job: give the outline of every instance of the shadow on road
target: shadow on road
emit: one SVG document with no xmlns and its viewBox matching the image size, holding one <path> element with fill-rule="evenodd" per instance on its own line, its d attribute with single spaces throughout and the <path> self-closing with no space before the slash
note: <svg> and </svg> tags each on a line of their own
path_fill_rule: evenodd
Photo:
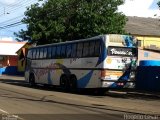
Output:
<svg viewBox="0 0 160 120">
<path fill-rule="evenodd" d="M 11 80 L 7 79 L 3 80 L 0 79 L 0 83 L 2 83 L 14 85 L 24 87 L 28 87 L 28 88 L 44 90 L 48 91 L 52 91 L 68 93 L 73 94 L 88 95 L 88 96 L 98 98 L 103 98 L 107 96 L 110 97 L 116 98 L 131 99 L 140 99 L 150 101 L 156 100 L 160 100 L 160 95 L 151 94 L 150 92 L 150 94 L 137 92 L 132 90 L 133 91 L 126 91 L 128 90 L 124 91 L 114 90 L 107 91 L 105 95 L 99 95 L 95 93 L 91 90 L 82 89 L 75 92 L 65 91 L 60 88 L 56 86 L 41 85 L 37 85 L 34 87 L 30 87 L 28 83 L 23 80 Z"/>
<path fill-rule="evenodd" d="M 31 101 L 33 102 L 48 103 L 60 105 L 63 105 L 71 107 L 73 107 L 86 110 L 98 113 L 102 115 L 107 115 L 106 112 L 107 111 L 111 111 L 115 113 L 114 116 L 115 118 L 115 116 L 119 116 L 123 117 L 120 115 L 128 114 L 132 114 L 136 115 L 137 114 L 141 115 L 145 115 L 145 113 L 140 113 L 136 111 L 129 111 L 128 109 L 124 109 L 113 107 L 108 106 L 104 105 L 95 104 L 87 105 L 78 104 L 74 103 L 62 102 L 58 100 L 48 99 L 47 98 L 49 95 L 42 96 L 38 98 L 38 97 L 31 96 L 22 94 L 24 96 L 12 96 L 12 94 L 0 94 L 0 97 L 3 98 L 7 98 L 17 101 Z M 14 92 L 18 94 L 20 93 L 16 92 Z M 151 114 L 150 114 L 151 116 L 153 115 Z M 113 116 L 113 113 L 112 114 Z"/>
</svg>

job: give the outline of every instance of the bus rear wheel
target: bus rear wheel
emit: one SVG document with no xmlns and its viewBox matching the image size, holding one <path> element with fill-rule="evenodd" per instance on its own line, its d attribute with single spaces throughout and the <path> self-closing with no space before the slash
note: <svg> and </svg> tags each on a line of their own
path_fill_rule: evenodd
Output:
<svg viewBox="0 0 160 120">
<path fill-rule="evenodd" d="M 35 85 L 35 78 L 33 74 L 30 74 L 29 81 L 29 85 L 32 87 L 36 86 Z"/>
<path fill-rule="evenodd" d="M 60 86 L 62 89 L 67 91 L 69 88 L 68 81 L 68 77 L 64 75 L 62 77 L 61 75 L 60 82 Z"/>
<path fill-rule="evenodd" d="M 69 83 L 69 87 L 71 91 L 75 92 L 77 89 L 77 79 L 75 75 L 71 75 L 70 78 Z"/>
</svg>

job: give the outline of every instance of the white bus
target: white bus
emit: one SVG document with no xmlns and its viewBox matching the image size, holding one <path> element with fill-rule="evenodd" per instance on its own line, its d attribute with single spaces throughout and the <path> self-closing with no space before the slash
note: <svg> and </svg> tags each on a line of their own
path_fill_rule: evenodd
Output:
<svg viewBox="0 0 160 120">
<path fill-rule="evenodd" d="M 135 85 L 135 73 L 137 58 L 137 47 L 136 40 L 134 37 L 126 35 L 109 34 L 107 35 L 102 35 L 91 38 L 79 40 L 65 42 L 38 46 L 31 48 L 28 51 L 26 66 L 25 74 L 25 78 L 31 85 L 40 84 L 46 84 L 58 86 L 62 88 L 71 90 L 79 88 L 94 88 L 105 91 L 111 88 L 133 88 Z"/>
</svg>

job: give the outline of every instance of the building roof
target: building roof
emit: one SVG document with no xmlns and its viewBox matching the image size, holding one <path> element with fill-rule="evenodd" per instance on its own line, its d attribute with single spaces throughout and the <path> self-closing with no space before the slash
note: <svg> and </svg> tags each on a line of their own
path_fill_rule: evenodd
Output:
<svg viewBox="0 0 160 120">
<path fill-rule="evenodd" d="M 156 18 L 152 18 L 136 17 L 132 17 L 128 16 L 128 20 L 125 27 L 126 32 L 131 34 L 134 35 L 154 36 L 160 36 L 160 20 Z"/>
<path fill-rule="evenodd" d="M 0 55 L 17 55 L 16 52 L 17 51 L 25 44 L 26 44 L 26 42 L 22 42 L 8 41 L 0 41 Z"/>
</svg>

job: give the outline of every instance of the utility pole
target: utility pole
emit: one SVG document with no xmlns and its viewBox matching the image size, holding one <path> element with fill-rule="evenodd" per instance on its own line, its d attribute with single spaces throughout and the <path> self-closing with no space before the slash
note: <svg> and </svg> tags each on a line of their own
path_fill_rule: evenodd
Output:
<svg viewBox="0 0 160 120">
<path fill-rule="evenodd" d="M 4 6 L 4 15 L 7 14 L 11 14 L 8 12 L 6 13 L 6 10 Z"/>
<path fill-rule="evenodd" d="M 5 6 L 4 8 L 4 16 L 5 14 Z"/>
</svg>

